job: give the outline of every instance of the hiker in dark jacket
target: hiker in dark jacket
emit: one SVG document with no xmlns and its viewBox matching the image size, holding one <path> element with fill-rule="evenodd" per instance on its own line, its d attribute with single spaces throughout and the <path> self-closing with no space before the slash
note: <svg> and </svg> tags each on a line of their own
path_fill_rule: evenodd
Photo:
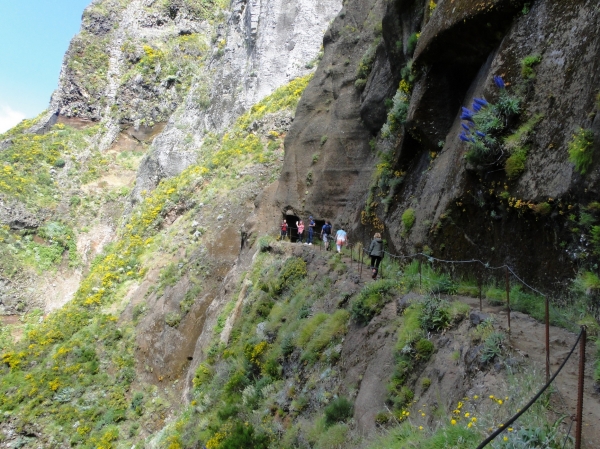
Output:
<svg viewBox="0 0 600 449">
<path fill-rule="evenodd" d="M 384 253 L 383 245 L 383 241 L 380 233 L 375 233 L 372 241 L 368 249 L 368 253 L 371 257 L 372 278 L 376 279 L 380 263 L 383 257 Z"/>
</svg>

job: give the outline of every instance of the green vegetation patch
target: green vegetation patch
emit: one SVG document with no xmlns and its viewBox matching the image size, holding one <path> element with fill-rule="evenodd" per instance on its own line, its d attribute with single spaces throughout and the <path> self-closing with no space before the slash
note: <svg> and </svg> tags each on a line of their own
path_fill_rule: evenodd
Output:
<svg viewBox="0 0 600 449">
<path fill-rule="evenodd" d="M 415 222 L 416 218 L 415 210 L 411 208 L 407 208 L 402 215 L 402 221 L 404 228 L 404 233 L 408 233 L 412 228 Z"/>
<path fill-rule="evenodd" d="M 369 283 L 363 288 L 357 298 L 352 302 L 352 318 L 359 323 L 366 324 L 375 316 L 380 313 L 383 308 L 399 291 L 399 285 L 397 281 L 393 279 L 380 279 L 374 282 Z"/>
<path fill-rule="evenodd" d="M 542 60 L 542 56 L 538 54 L 534 54 L 525 57 L 521 61 L 521 76 L 526 79 L 533 79 L 536 75 L 534 67 L 538 65 Z"/>
<path fill-rule="evenodd" d="M 575 170 L 581 174 L 585 174 L 589 168 L 593 160 L 594 152 L 593 154 L 594 134 L 592 130 L 580 128 L 573 137 L 568 147 L 569 161 L 575 165 Z"/>
<path fill-rule="evenodd" d="M 54 175 L 50 170 L 62 170 L 56 166 L 57 161 L 69 160 L 73 168 L 77 168 L 79 173 L 74 178 L 83 177 L 92 164 L 81 158 L 81 153 L 88 149 L 92 149 L 90 143 L 92 136 L 98 132 L 98 126 L 91 127 L 84 130 L 77 130 L 58 123 L 47 133 L 42 135 L 25 133 L 12 130 L 0 136 L 0 141 L 10 137 L 10 143 L 9 147 L 0 152 L 0 193 L 19 200 L 33 208 L 41 207 L 50 208 L 54 207 L 58 201 L 59 192 Z"/>
</svg>

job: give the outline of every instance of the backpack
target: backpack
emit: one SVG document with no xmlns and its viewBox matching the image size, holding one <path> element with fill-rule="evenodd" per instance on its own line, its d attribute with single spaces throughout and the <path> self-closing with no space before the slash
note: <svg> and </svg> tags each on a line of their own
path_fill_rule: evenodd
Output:
<svg viewBox="0 0 600 449">
<path fill-rule="evenodd" d="M 322 229 L 323 234 L 325 234 L 329 235 L 331 232 L 332 226 L 328 224 L 325 224 Z"/>
</svg>

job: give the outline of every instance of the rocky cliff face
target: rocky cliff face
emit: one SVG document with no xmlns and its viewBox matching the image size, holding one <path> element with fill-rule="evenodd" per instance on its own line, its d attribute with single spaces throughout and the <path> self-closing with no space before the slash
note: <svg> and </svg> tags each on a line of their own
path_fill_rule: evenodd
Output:
<svg viewBox="0 0 600 449">
<path fill-rule="evenodd" d="M 286 140 L 286 155 L 277 195 L 277 206 L 353 224 L 355 239 L 384 225 L 389 243 L 395 252 L 426 248 L 436 255 L 458 259 L 476 257 L 501 263 L 507 261 L 538 281 L 568 277 L 592 259 L 591 237 L 583 228 L 573 232 L 571 223 L 598 197 L 597 155 L 583 174 L 569 154 L 578 134 L 587 132 L 590 154 L 600 146 L 597 96 L 600 73 L 599 11 L 595 2 L 539 0 L 534 2 L 449 0 L 433 2 L 401 0 L 389 4 L 348 2 L 325 36 L 324 58 L 297 111 L 296 119 Z M 461 107 L 470 108 L 474 98 L 483 98 L 496 105 L 505 93 L 519 104 L 495 131 L 493 155 L 473 161 L 473 143 L 461 140 L 460 133 L 470 122 L 461 119 Z M 415 216 L 414 224 L 403 223 L 402 216 L 409 208 Z M 380 29 L 368 20 L 370 13 L 382 21 Z M 506 86 L 504 90 L 495 86 L 494 77 L 501 77 Z M 518 169 L 511 172 L 518 158 Z"/>
<path fill-rule="evenodd" d="M 121 130 L 130 128 L 138 140 L 145 140 L 140 134 L 162 122 L 169 122 L 163 132 L 158 135 L 148 158 L 142 165 L 133 198 L 139 199 L 139 191 L 153 189 L 160 179 L 178 174 L 195 161 L 204 136 L 208 131 L 221 132 L 237 117 L 262 98 L 293 79 L 311 72 L 319 55 L 322 35 L 341 7 L 339 0 L 319 2 L 248 1 L 244 0 L 206 2 L 139 0 L 132 1 L 96 0 L 84 12 L 81 32 L 74 39 L 65 57 L 58 90 L 54 94 L 46 117 L 36 127 L 37 131 L 55 122 L 59 116 L 103 122 L 104 130 L 99 139 L 101 149 L 107 149 L 118 140 Z"/>
<path fill-rule="evenodd" d="M 177 174 L 196 160 L 197 150 L 208 132 L 223 132 L 235 118 L 276 88 L 297 77 L 305 75 L 311 71 L 319 54 L 322 36 L 328 24 L 340 8 L 339 1 L 331 1 L 314 3 L 302 1 L 291 4 L 281 1 L 235 1 L 231 4 L 232 11 L 225 24 L 217 27 L 215 39 L 217 47 L 215 55 L 207 64 L 207 70 L 193 85 L 185 101 L 170 119 L 166 129 L 154 142 L 150 155 L 143 163 L 137 181 L 134 198 L 143 190 L 152 189 L 160 179 Z"/>
</svg>

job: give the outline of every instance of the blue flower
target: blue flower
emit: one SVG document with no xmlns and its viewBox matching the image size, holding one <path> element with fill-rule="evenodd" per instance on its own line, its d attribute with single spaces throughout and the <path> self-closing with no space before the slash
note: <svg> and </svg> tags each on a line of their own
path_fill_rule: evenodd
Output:
<svg viewBox="0 0 600 449">
<path fill-rule="evenodd" d="M 469 142 L 472 140 L 464 134 L 464 132 L 460 134 L 459 137 L 462 141 Z"/>
<path fill-rule="evenodd" d="M 485 133 L 478 131 L 476 131 L 476 135 L 480 137 L 485 137 L 486 135 Z"/>
<path fill-rule="evenodd" d="M 505 84 L 501 76 L 494 76 L 494 82 L 498 88 L 503 89 L 505 88 Z"/>
<path fill-rule="evenodd" d="M 469 125 L 468 127 L 466 124 L 462 123 L 461 125 L 466 131 L 470 131 Z"/>
<path fill-rule="evenodd" d="M 473 109 L 475 112 L 479 112 L 481 110 L 482 106 L 477 103 L 474 102 L 473 105 Z"/>
<path fill-rule="evenodd" d="M 473 111 L 469 110 L 468 108 L 462 107 L 461 121 L 462 120 L 473 121 Z"/>
<path fill-rule="evenodd" d="M 489 104 L 485 99 L 481 98 L 474 98 L 474 102 L 482 107 L 484 107 L 488 105 Z"/>
</svg>

